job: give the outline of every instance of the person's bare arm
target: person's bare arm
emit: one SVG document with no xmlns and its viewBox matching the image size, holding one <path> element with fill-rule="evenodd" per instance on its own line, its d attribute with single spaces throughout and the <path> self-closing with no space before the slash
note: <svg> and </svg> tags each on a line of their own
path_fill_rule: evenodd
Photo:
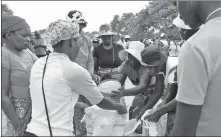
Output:
<svg viewBox="0 0 221 137">
<path fill-rule="evenodd" d="M 15 108 L 15 107 L 12 101 L 9 97 L 9 79 L 10 75 L 9 77 L 10 72 L 9 72 L 10 70 L 6 68 L 2 67 L 2 108 L 4 112 L 14 127 L 15 129 L 19 127 L 20 121 L 16 113 Z"/>
<path fill-rule="evenodd" d="M 117 80 L 121 83 L 122 87 L 124 85 L 127 77 L 127 75 L 123 73 L 118 73 L 120 74 L 115 75 L 113 78 Z"/>
<path fill-rule="evenodd" d="M 109 99 L 104 97 L 102 101 L 96 105 L 99 107 L 106 110 L 116 110 L 122 114 L 126 114 L 127 112 L 126 106 L 124 106 L 124 105 L 119 103 L 115 103 L 115 102 Z"/>
<path fill-rule="evenodd" d="M 167 85 L 166 94 L 167 92 L 166 96 L 163 101 L 160 105 L 161 106 L 165 105 L 166 104 L 175 98 L 177 93 L 177 87 L 178 89 L 177 83 L 171 83 L 173 84 L 169 84 Z"/>
<path fill-rule="evenodd" d="M 148 102 L 137 116 L 138 119 L 144 114 L 146 110 L 151 109 L 158 101 L 161 97 L 163 93 L 164 89 L 164 76 L 160 74 L 161 75 L 157 75 L 156 78 L 156 84 L 153 92 L 150 97 Z"/>
<path fill-rule="evenodd" d="M 196 132 L 200 116 L 201 112 L 202 106 L 190 105 L 184 103 L 178 102 L 177 105 L 176 116 L 175 121 L 172 132 L 171 131 L 171 136 L 196 136 Z"/>
<path fill-rule="evenodd" d="M 139 85 L 133 88 L 128 89 L 124 89 L 122 92 L 122 96 L 133 96 L 138 95 L 138 94 L 143 92 L 148 86 L 150 82 L 151 78 L 152 77 L 148 74 L 150 73 L 143 73 L 145 74 L 141 76 L 140 80 Z"/>
<path fill-rule="evenodd" d="M 176 111 L 176 109 L 177 101 L 174 99 L 172 100 L 163 106 L 162 105 L 159 109 L 158 107 L 157 110 L 161 115 L 161 116 L 167 113 L 172 111 Z"/>
</svg>

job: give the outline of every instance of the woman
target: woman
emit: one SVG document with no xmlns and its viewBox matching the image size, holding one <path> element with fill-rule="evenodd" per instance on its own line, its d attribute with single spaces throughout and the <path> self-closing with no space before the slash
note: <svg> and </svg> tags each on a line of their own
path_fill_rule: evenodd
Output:
<svg viewBox="0 0 221 137">
<path fill-rule="evenodd" d="M 30 121 L 31 117 L 31 101 L 29 87 L 29 81 L 31 68 L 37 59 L 37 57 L 27 48 L 30 44 L 30 37 L 31 33 L 30 28 L 26 21 L 20 17 L 14 16 L 2 16 L 2 35 L 6 41 L 6 45 L 2 47 L 2 108 L 4 112 L 8 118 L 8 132 L 12 132 L 13 136 L 23 136 L 25 130 L 27 125 Z"/>
<path fill-rule="evenodd" d="M 143 50 L 138 48 L 142 44 L 144 48 L 144 44 L 140 42 L 135 43 L 131 41 L 130 45 L 130 49 L 126 50 L 128 54 L 128 59 L 119 67 L 119 71 L 122 73 L 118 76 L 118 80 L 122 82 L 120 83 L 123 85 L 127 77 L 131 80 L 131 81 L 136 87 L 129 89 L 124 89 L 116 91 L 113 91 L 110 96 L 118 98 L 118 97 L 131 96 L 135 96 L 135 97 L 129 110 L 129 119 L 134 119 L 132 118 L 140 119 L 146 110 L 152 108 L 158 101 L 161 97 L 163 93 L 164 89 L 164 76 L 160 71 L 163 65 L 166 61 L 167 57 L 159 48 L 158 46 L 154 45 L 148 47 Z M 136 132 L 140 133 L 142 131 L 138 130 Z M 159 59 L 156 61 L 154 60 Z"/>
<path fill-rule="evenodd" d="M 108 74 L 113 74 L 111 73 L 117 72 L 117 68 L 121 65 L 122 61 L 119 57 L 118 55 L 120 51 L 124 49 L 122 46 L 117 44 L 113 43 L 113 36 L 116 34 L 112 32 L 112 29 L 110 25 L 105 24 L 100 26 L 100 36 L 102 40 L 102 42 L 99 46 L 94 49 L 94 55 L 95 69 L 95 73 L 102 77 Z"/>
<path fill-rule="evenodd" d="M 94 73 L 94 69 L 93 50 L 93 44 L 90 38 L 82 33 L 82 31 L 87 25 L 87 23 L 83 17 L 82 13 L 80 11 L 75 10 L 71 11 L 70 11 L 67 16 L 67 21 L 68 21 L 79 24 L 80 30 L 79 28 L 80 38 L 83 42 L 82 44 L 84 45 L 80 48 L 80 52 L 78 54 L 77 58 L 74 60 L 72 60 L 87 70 L 89 70 L 88 71 L 94 79 L 95 80 L 99 79 L 96 75 L 92 74 Z M 82 123 L 80 122 L 84 115 L 84 113 L 82 113 L 80 109 L 75 109 L 75 124 L 80 133 L 79 135 L 81 136 L 85 136 L 86 134 L 86 130 L 85 123 Z M 79 102 L 85 103 L 89 106 L 91 106 L 91 103 L 84 97 L 80 95 L 78 101 Z"/>
<path fill-rule="evenodd" d="M 150 111 L 150 112 L 146 117 L 145 115 L 145 119 L 147 119 L 150 121 L 157 122 L 160 118 L 162 116 L 167 113 L 168 113 L 167 122 L 166 136 L 170 136 L 170 134 L 172 130 L 174 124 L 176 107 L 176 102 L 175 98 L 177 93 L 178 88 L 177 81 L 177 72 L 176 69 L 174 75 L 174 80 L 173 81 L 169 87 L 167 87 L 167 95 L 163 101 L 158 107 L 157 109 Z M 185 41 L 187 40 L 199 30 L 200 29 L 189 29 L 191 28 L 185 25 L 184 25 L 183 21 L 178 17 L 175 19 L 174 23 L 177 27 L 181 28 L 180 32 L 182 37 Z"/>
</svg>

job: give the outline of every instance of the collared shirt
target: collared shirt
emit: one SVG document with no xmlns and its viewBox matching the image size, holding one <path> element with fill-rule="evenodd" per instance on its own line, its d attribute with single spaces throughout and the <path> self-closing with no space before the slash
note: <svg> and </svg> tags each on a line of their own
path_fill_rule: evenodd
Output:
<svg viewBox="0 0 221 137">
<path fill-rule="evenodd" d="M 178 78 L 178 92 L 176 98 L 177 101 L 187 104 L 194 105 L 202 105 L 202 109 L 196 133 L 196 136 L 211 136 L 209 135 L 217 136 L 221 135 L 221 101 L 220 96 L 221 98 L 221 37 L 220 33 L 221 29 L 221 18 L 215 18 L 206 23 L 204 27 L 202 28 L 194 35 L 184 43 L 181 49 L 179 57 L 178 72 L 177 70 Z"/>
<path fill-rule="evenodd" d="M 88 71 L 79 65 L 71 61 L 67 55 L 60 53 L 55 52 L 49 55 L 45 73 L 44 82 L 44 88 L 50 120 L 53 136 L 73 136 L 73 125 L 74 107 L 77 101 L 80 94 L 84 96 L 89 100 L 92 105 L 98 104 L 103 98 L 103 96 L 89 74 Z M 46 57 L 42 57 L 36 61 L 31 71 L 30 84 L 30 89 L 32 101 L 32 117 L 31 121 L 28 125 L 27 131 L 34 134 L 38 136 L 50 136 L 49 131 L 45 109 L 42 91 L 42 77 L 44 65 L 45 65 Z"/>
</svg>

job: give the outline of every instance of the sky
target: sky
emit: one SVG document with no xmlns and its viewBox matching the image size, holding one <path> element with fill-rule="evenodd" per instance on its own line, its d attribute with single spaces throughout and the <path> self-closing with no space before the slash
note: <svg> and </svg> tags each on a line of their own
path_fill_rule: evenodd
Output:
<svg viewBox="0 0 221 137">
<path fill-rule="evenodd" d="M 85 19 L 88 23 L 87 27 L 83 30 L 86 32 L 88 31 L 90 32 L 99 30 L 100 25 L 107 23 L 110 23 L 113 18 L 116 14 L 120 15 L 123 13 L 129 13 L 127 12 L 137 13 L 148 5 L 149 1 L 2 1 L 3 4 L 8 4 L 9 8 L 13 10 L 14 14 L 14 15 L 19 16 L 23 18 L 28 22 L 31 27 L 32 32 L 33 31 L 42 29 L 46 29 L 50 23 L 58 19 L 66 19 L 67 13 L 71 10 L 77 10 L 81 11 Z"/>
</svg>

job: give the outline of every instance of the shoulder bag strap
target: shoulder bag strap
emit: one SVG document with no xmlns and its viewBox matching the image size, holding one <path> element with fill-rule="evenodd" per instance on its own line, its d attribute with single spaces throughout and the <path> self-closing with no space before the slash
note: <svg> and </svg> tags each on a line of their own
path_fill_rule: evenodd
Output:
<svg viewBox="0 0 221 137">
<path fill-rule="evenodd" d="M 43 70 L 42 83 L 42 88 L 44 103 L 46 112 L 48 125 L 49 127 L 50 136 L 53 137 L 52 131 L 50 123 L 50 119 L 49 118 L 47 105 L 46 100 L 44 89 L 44 85 L 43 82 L 45 74 L 47 62 L 49 57 L 49 54 L 46 59 L 46 62 Z M 73 117 L 74 131 L 76 137 L 76 129 L 75 120 Z"/>
<path fill-rule="evenodd" d="M 44 89 L 43 81 L 44 79 L 46 67 L 49 56 L 49 54 L 46 59 L 46 62 L 44 66 L 42 80 L 42 90 L 44 102 L 46 112 L 48 125 L 49 127 L 50 136 L 52 137 L 53 135 L 52 136 L 52 131 L 50 123 L 50 119 L 49 118 L 47 105 L 46 100 Z"/>
</svg>

